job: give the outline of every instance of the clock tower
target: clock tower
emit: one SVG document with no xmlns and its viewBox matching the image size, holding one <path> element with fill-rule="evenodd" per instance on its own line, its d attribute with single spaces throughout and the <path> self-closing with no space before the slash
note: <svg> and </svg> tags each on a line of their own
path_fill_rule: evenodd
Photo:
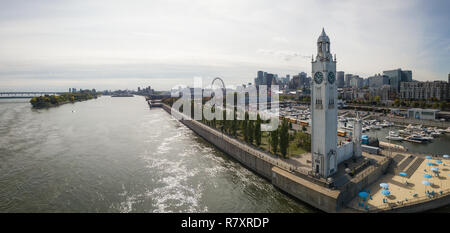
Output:
<svg viewBox="0 0 450 233">
<path fill-rule="evenodd" d="M 312 81 L 311 90 L 312 96 L 311 101 L 312 141 L 311 147 L 312 163 L 312 172 L 326 178 L 337 171 L 337 101 L 336 72 L 336 59 L 330 54 L 330 41 L 323 28 L 323 30 L 317 41 L 317 57 L 312 59 Z"/>
</svg>

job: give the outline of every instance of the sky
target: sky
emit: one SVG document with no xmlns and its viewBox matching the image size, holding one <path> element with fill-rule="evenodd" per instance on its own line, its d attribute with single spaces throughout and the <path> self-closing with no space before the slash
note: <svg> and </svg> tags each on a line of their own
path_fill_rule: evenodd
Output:
<svg viewBox="0 0 450 233">
<path fill-rule="evenodd" d="M 331 52 L 337 56 L 337 70 L 366 77 L 391 69 L 400 68 L 413 71 L 413 79 L 421 81 L 434 80 L 446 80 L 450 71 L 450 1 L 444 0 L 419 1 L 415 0 L 379 1 L 345 0 L 278 1 L 260 0 L 153 0 L 149 1 L 79 0 L 75 1 L 25 0 L 0 0 L 0 91 L 63 91 L 69 88 L 94 88 L 98 90 L 135 89 L 139 86 L 150 86 L 157 90 L 167 90 L 177 85 L 193 85 L 194 77 L 202 77 L 205 85 L 215 77 L 221 77 L 227 85 L 236 85 L 253 82 L 258 70 L 275 73 L 280 77 L 306 72 L 311 73 L 311 56 L 316 54 L 316 41 L 323 27 L 330 38 Z"/>
</svg>

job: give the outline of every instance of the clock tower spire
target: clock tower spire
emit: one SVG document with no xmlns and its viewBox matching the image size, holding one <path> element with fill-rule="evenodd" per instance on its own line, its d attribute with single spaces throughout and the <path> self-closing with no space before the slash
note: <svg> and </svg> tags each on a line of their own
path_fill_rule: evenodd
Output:
<svg viewBox="0 0 450 233">
<path fill-rule="evenodd" d="M 312 75 L 313 79 L 311 87 L 312 96 L 311 101 L 312 141 L 311 147 L 312 163 L 312 167 L 313 173 L 320 175 L 322 177 L 328 177 L 337 171 L 337 89 L 335 81 L 336 67 L 336 63 L 330 51 L 330 41 L 323 28 L 323 30 L 317 41 L 317 52 L 316 59 L 312 61 Z"/>
</svg>

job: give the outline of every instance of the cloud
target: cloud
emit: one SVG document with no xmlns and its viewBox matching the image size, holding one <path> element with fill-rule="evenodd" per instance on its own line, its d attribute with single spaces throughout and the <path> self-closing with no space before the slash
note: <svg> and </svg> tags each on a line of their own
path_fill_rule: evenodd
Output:
<svg viewBox="0 0 450 233">
<path fill-rule="evenodd" d="M 323 26 L 331 39 L 331 52 L 337 54 L 339 70 L 364 76 L 399 67 L 412 70 L 414 79 L 446 79 L 450 62 L 448 49 L 449 27 L 448 13 L 442 10 L 439 1 L 391 1 L 383 0 L 374 2 L 344 1 L 286 0 L 276 4 L 268 0 L 231 1 L 227 0 L 205 1 L 182 1 L 172 0 L 136 1 L 132 4 L 127 1 L 57 1 L 38 0 L 34 1 L 2 1 L 0 12 L 0 88 L 7 83 L 12 89 L 13 79 L 29 79 L 34 86 L 45 88 L 43 80 L 96 80 L 97 89 L 102 89 L 102 79 L 107 87 L 114 85 L 114 80 L 130 78 L 129 86 L 135 86 L 139 83 L 133 78 L 141 78 L 156 88 L 167 88 L 168 84 L 160 79 L 185 80 L 188 85 L 194 76 L 218 76 L 226 78 L 227 84 L 238 84 L 252 82 L 257 70 L 266 70 L 273 73 L 288 74 L 311 71 L 310 56 L 316 53 L 316 41 Z M 59 85 L 64 91 L 67 87 L 62 81 Z M 125 84 L 117 81 L 117 89 Z"/>
<path fill-rule="evenodd" d="M 258 49 L 257 52 L 261 54 L 269 55 L 279 57 L 286 61 L 289 61 L 294 58 L 311 59 L 311 56 L 303 55 L 298 52 L 290 51 L 271 50 L 269 49 Z"/>
</svg>

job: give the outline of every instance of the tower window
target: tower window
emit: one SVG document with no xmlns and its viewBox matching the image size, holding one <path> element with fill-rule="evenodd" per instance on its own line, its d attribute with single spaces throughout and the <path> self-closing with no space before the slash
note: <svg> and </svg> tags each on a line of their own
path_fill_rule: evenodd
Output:
<svg viewBox="0 0 450 233">
<path fill-rule="evenodd" d="M 315 100 L 316 106 L 316 108 L 322 108 L 322 101 L 321 97 L 322 95 L 321 91 L 321 87 L 316 87 L 316 96 L 315 94 L 316 98 Z"/>
</svg>

